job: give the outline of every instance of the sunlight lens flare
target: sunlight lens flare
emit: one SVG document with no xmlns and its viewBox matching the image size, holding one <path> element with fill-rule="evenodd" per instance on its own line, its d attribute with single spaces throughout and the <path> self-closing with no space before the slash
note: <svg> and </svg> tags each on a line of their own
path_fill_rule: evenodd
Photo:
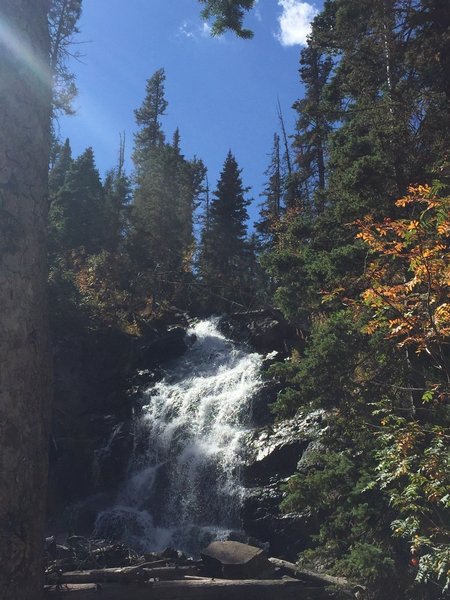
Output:
<svg viewBox="0 0 450 600">
<path fill-rule="evenodd" d="M 49 64 L 48 64 L 38 56 L 30 44 L 28 39 L 22 32 L 15 29 L 10 25 L 4 16 L 0 11 L 0 52 L 6 52 L 13 56 L 19 64 L 27 69 L 37 77 L 39 81 L 47 86 L 51 86 L 52 80 Z"/>
</svg>

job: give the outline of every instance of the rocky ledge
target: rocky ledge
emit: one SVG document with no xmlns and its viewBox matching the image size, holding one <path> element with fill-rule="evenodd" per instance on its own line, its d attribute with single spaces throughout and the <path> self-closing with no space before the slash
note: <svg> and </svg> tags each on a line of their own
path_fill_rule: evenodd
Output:
<svg viewBox="0 0 450 600">
<path fill-rule="evenodd" d="M 268 544 L 272 553 L 292 560 L 296 559 L 298 553 L 307 547 L 309 536 L 318 525 L 310 514 L 281 514 L 280 505 L 284 495 L 284 486 L 290 477 L 295 473 L 304 457 L 308 457 L 309 449 L 319 443 L 320 437 L 327 426 L 327 416 L 324 411 L 318 410 L 303 416 L 299 415 L 292 419 L 254 430 L 248 434 L 246 441 L 246 459 L 243 471 L 243 480 L 246 490 L 242 511 L 243 525 L 247 534 Z"/>
</svg>

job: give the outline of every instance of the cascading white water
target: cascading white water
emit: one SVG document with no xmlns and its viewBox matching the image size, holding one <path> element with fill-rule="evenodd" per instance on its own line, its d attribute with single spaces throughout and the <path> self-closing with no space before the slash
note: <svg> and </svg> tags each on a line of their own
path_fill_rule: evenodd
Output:
<svg viewBox="0 0 450 600">
<path fill-rule="evenodd" d="M 237 347 L 223 336 L 217 328 L 217 318 L 198 322 L 187 333 L 194 340 L 184 356 L 174 362 L 169 374 L 161 381 L 146 391 L 142 400 L 142 408 L 135 418 L 135 448 L 130 467 L 129 479 L 120 494 L 115 508 L 99 515 L 96 526 L 98 534 L 120 537 L 129 544 L 144 550 L 160 550 L 169 545 L 194 554 L 212 539 L 224 539 L 230 530 L 239 528 L 239 510 L 242 493 L 239 478 L 242 439 L 249 424 L 252 397 L 261 385 L 260 372 L 262 356 Z"/>
</svg>

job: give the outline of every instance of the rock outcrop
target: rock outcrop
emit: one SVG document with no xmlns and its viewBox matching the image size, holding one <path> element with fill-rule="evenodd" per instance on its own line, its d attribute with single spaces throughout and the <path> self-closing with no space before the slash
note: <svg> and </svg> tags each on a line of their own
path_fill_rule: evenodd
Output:
<svg viewBox="0 0 450 600">
<path fill-rule="evenodd" d="M 55 393 L 51 439 L 50 461 L 49 520 L 52 530 L 63 531 L 69 529 L 88 534 L 92 530 L 95 513 L 94 505 L 116 490 L 126 471 L 133 444 L 131 422 L 134 399 L 145 389 L 164 376 L 163 364 L 169 360 L 182 354 L 187 349 L 186 330 L 181 324 L 171 325 L 162 324 L 157 327 L 146 327 L 142 337 L 131 336 L 114 329 L 93 332 L 81 331 L 76 335 L 59 340 L 54 350 Z"/>
<path fill-rule="evenodd" d="M 294 560 L 299 552 L 307 547 L 309 536 L 317 525 L 310 514 L 281 514 L 280 505 L 284 495 L 283 487 L 291 475 L 295 473 L 304 456 L 308 456 L 308 448 L 316 443 L 326 425 L 326 414 L 322 411 L 315 411 L 304 417 L 300 415 L 293 419 L 255 430 L 249 434 L 246 443 L 247 456 L 243 476 L 246 492 L 242 513 L 244 530 L 251 536 L 269 544 L 270 552 Z"/>
<path fill-rule="evenodd" d="M 258 352 L 263 353 L 276 351 L 283 355 L 288 355 L 293 344 L 298 344 L 303 337 L 305 328 L 294 328 L 287 323 L 280 311 L 273 309 L 262 309 L 264 310 L 249 311 L 242 313 L 234 313 L 222 318 L 220 324 L 220 328 L 225 335 L 230 338 L 239 342 L 248 344 Z"/>
</svg>

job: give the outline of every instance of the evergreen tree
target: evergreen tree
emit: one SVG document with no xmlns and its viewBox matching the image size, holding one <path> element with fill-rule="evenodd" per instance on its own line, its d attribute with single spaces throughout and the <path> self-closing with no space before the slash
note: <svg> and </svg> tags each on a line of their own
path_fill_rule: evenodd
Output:
<svg viewBox="0 0 450 600">
<path fill-rule="evenodd" d="M 128 212 L 131 196 L 131 184 L 129 178 L 126 174 L 124 168 L 125 146 L 125 138 L 121 137 L 118 163 L 116 167 L 107 172 L 104 183 L 105 215 L 105 234 L 106 248 L 111 251 L 117 251 L 123 239 L 128 226 L 129 217 Z"/>
<path fill-rule="evenodd" d="M 70 58 L 79 57 L 77 53 L 73 54 L 69 49 L 73 41 L 74 36 L 79 33 L 77 26 L 82 10 L 82 0 L 52 0 L 49 4 L 48 23 L 50 39 L 50 64 L 53 80 L 53 115 L 57 117 L 58 113 L 74 114 L 71 104 L 77 93 L 74 75 L 67 66 Z"/>
<path fill-rule="evenodd" d="M 396 348 L 391 337 L 370 328 L 374 312 L 355 307 L 363 290 L 369 257 L 367 249 L 356 236 L 356 221 L 367 215 L 370 222 L 386 219 L 384 233 L 376 225 L 385 253 L 385 264 L 393 265 L 395 252 L 406 258 L 401 240 L 395 244 L 392 229 L 400 205 L 393 200 L 404 195 L 410 182 L 431 180 L 436 165 L 443 162 L 443 142 L 450 124 L 443 67 L 447 64 L 441 52 L 449 44 L 442 27 L 448 32 L 450 8 L 424 1 L 412 3 L 401 0 L 327 0 L 322 13 L 315 19 L 307 48 L 303 53 L 302 76 L 307 79 L 306 98 L 296 105 L 300 110 L 298 148 L 314 151 L 300 156 L 300 172 L 313 190 L 312 210 L 290 212 L 282 219 L 274 250 L 266 257 L 270 273 L 277 283 L 276 302 L 293 324 L 309 333 L 293 354 L 290 362 L 278 365 L 271 372 L 281 380 L 284 388 L 273 408 L 283 418 L 318 406 L 333 411 L 333 423 L 323 440 L 328 454 L 317 458 L 317 464 L 289 481 L 285 510 L 303 511 L 307 506 L 318 506 L 324 523 L 315 539 L 315 549 L 305 554 L 302 559 L 322 560 L 345 573 L 378 582 L 391 582 L 394 570 L 402 565 L 396 558 L 398 548 L 390 539 L 390 524 L 404 507 L 412 513 L 422 501 L 411 501 L 412 486 L 403 494 L 398 491 L 404 476 L 397 475 L 394 505 L 376 482 L 380 474 L 399 467 L 390 451 L 400 450 L 403 432 L 432 428 L 430 422 L 441 418 L 438 411 L 419 414 L 414 407 L 423 404 L 416 391 L 424 387 L 424 370 L 418 358 L 400 344 Z M 394 291 L 417 282 L 407 270 L 389 272 L 389 282 Z M 396 321 L 390 318 L 376 293 L 371 308 L 397 333 Z M 325 140 L 324 169 L 320 176 L 318 147 L 313 136 L 317 124 L 321 125 L 317 132 Z M 439 561 L 436 550 L 431 548 L 418 573 L 429 573 Z M 415 294 L 396 307 L 389 295 L 389 309 L 395 313 L 406 309 L 410 321 Z M 413 220 L 402 228 L 397 224 L 405 244 L 409 244 L 416 227 Z M 410 461 L 409 481 L 421 481 L 422 476 Z M 328 489 L 342 489 L 334 496 L 322 491 Z M 376 271 L 371 274 L 377 283 L 383 273 Z M 343 490 L 342 485 L 357 491 L 354 495 Z M 346 501 L 335 501 L 340 494 Z M 380 412 L 385 416 L 380 426 Z M 399 534 L 408 537 L 406 529 Z"/>
<path fill-rule="evenodd" d="M 51 154 L 53 165 L 49 173 L 49 210 L 48 221 L 49 225 L 48 229 L 49 233 L 48 244 L 49 256 L 52 260 L 60 250 L 62 246 L 62 240 L 65 234 L 65 225 L 64 210 L 61 204 L 57 201 L 58 195 L 62 189 L 68 172 L 72 165 L 72 153 L 69 140 L 67 138 L 63 145 L 54 141 Z"/>
<path fill-rule="evenodd" d="M 51 159 L 52 165 L 49 174 L 49 192 L 50 204 L 51 204 L 55 196 L 64 183 L 66 175 L 72 163 L 72 152 L 69 139 L 66 139 L 63 145 L 56 142 L 53 145 L 51 153 Z"/>
<path fill-rule="evenodd" d="M 60 251 L 83 247 L 88 254 L 93 254 L 104 248 L 106 239 L 106 213 L 103 188 L 98 171 L 96 167 L 92 148 L 88 148 L 83 154 L 73 161 L 66 174 L 63 185 L 56 194 L 52 204 L 50 216 L 50 230 L 54 245 Z"/>
<path fill-rule="evenodd" d="M 143 103 L 140 108 L 134 111 L 137 124 L 140 128 L 137 134 L 135 134 L 135 148 L 133 156 L 138 175 L 140 169 L 149 157 L 151 150 L 159 147 L 163 145 L 165 140 L 165 136 L 161 128 L 160 118 L 165 115 L 168 104 L 165 98 L 165 90 L 164 86 L 165 78 L 165 72 L 162 67 L 154 73 L 152 77 L 147 80 L 146 87 L 146 95 Z"/>
<path fill-rule="evenodd" d="M 324 193 L 326 181 L 326 170 L 328 139 L 331 131 L 331 127 L 329 111 L 324 93 L 332 67 L 332 60 L 330 56 L 323 56 L 318 48 L 311 42 L 301 53 L 301 64 L 300 75 L 306 90 L 303 98 L 295 103 L 294 107 L 298 114 L 297 131 L 294 142 L 294 147 L 297 151 L 296 164 L 298 170 L 296 175 L 297 183 L 302 195 L 306 200 L 303 204 L 320 215 L 324 210 Z"/>
<path fill-rule="evenodd" d="M 214 18 L 212 29 L 213 35 L 220 35 L 228 29 L 232 30 L 240 37 L 247 39 L 253 37 L 253 33 L 249 30 L 242 27 L 243 19 L 246 11 L 248 11 L 255 5 L 255 0 L 198 0 L 206 6 L 202 12 L 202 16 L 206 19 Z"/>
<path fill-rule="evenodd" d="M 130 252 L 139 274 L 138 280 L 139 294 L 154 307 L 176 299 L 191 274 L 194 251 L 193 214 L 198 205 L 198 197 L 201 192 L 205 169 L 203 163 L 196 159 L 189 161 L 181 154 L 179 129 L 175 131 L 172 144 L 167 144 L 159 120 L 168 106 L 164 96 L 164 70 L 160 69 L 147 82 L 147 95 L 141 108 L 135 114 L 140 130 L 135 136 L 136 144 L 133 156 L 136 169 L 136 182 L 131 215 Z"/>
<path fill-rule="evenodd" d="M 272 247 L 276 224 L 280 221 L 285 192 L 286 178 L 286 174 L 283 168 L 283 164 L 280 148 L 280 136 L 275 132 L 270 163 L 265 173 L 268 178 L 266 184 L 264 192 L 260 195 L 266 199 L 261 203 L 260 214 L 260 220 L 254 224 L 259 236 L 260 246 L 264 249 Z"/>
<path fill-rule="evenodd" d="M 241 177 L 241 172 L 234 156 L 229 150 L 209 209 L 209 227 L 203 230 L 200 250 L 199 263 L 201 279 L 204 284 L 210 307 L 214 306 L 215 310 L 245 305 L 249 300 L 249 293 L 244 274 L 244 265 L 248 248 L 246 237 L 248 213 L 246 208 L 251 202 L 244 197 L 249 188 L 244 188 Z"/>
</svg>

